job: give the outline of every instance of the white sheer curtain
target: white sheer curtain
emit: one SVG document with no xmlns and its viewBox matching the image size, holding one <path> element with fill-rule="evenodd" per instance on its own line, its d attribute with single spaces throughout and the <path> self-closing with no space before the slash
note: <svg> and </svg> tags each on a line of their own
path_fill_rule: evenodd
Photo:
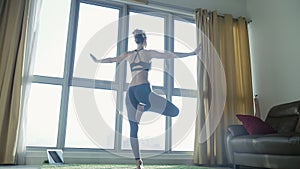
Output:
<svg viewBox="0 0 300 169">
<path fill-rule="evenodd" d="M 37 36 L 39 24 L 39 16 L 42 3 L 42 0 L 30 0 L 28 24 L 28 28 L 26 33 L 25 52 L 24 60 L 23 65 L 22 87 L 21 100 L 21 107 L 20 109 L 21 113 L 21 117 L 19 129 L 19 136 L 17 150 L 17 164 L 26 164 L 26 128 L 27 108 L 28 96 L 31 84 L 31 79 L 34 65 L 34 60 L 36 52 Z"/>
</svg>

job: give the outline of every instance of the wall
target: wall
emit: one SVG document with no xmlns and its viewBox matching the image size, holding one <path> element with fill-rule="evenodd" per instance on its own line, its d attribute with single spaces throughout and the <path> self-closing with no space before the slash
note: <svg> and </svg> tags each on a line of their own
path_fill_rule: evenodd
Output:
<svg viewBox="0 0 300 169">
<path fill-rule="evenodd" d="M 261 110 L 264 118 L 271 107 L 277 104 L 298 100 L 300 100 L 300 31 L 300 0 L 247 0 L 247 16 L 252 19 L 253 22 L 249 24 L 250 43 L 252 64 L 252 70 L 254 93 L 259 95 Z"/>
<path fill-rule="evenodd" d="M 300 99 L 300 69 L 300 33 L 298 32 L 300 29 L 300 0 L 183 0 L 149 0 L 149 2 L 157 2 L 171 5 L 175 5 L 193 10 L 196 8 L 205 8 L 209 10 L 217 10 L 221 13 L 231 13 L 234 17 L 245 16 L 253 21 L 249 25 L 250 47 L 251 52 L 252 70 L 254 94 L 258 94 L 259 96 L 261 110 L 263 119 L 271 107 L 277 104 L 288 102 Z"/>
</svg>

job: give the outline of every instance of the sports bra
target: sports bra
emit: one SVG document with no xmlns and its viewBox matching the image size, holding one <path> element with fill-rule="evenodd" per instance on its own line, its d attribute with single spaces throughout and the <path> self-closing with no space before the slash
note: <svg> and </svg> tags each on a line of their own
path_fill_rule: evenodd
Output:
<svg viewBox="0 0 300 169">
<path fill-rule="evenodd" d="M 149 71 L 151 68 L 151 62 L 145 62 L 141 61 L 141 57 L 140 56 L 139 51 L 144 50 L 142 49 L 138 50 L 135 50 L 135 52 L 137 52 L 132 63 L 130 65 L 131 71 L 136 71 L 140 70 Z M 135 62 L 137 58 L 138 56 L 139 62 Z"/>
</svg>

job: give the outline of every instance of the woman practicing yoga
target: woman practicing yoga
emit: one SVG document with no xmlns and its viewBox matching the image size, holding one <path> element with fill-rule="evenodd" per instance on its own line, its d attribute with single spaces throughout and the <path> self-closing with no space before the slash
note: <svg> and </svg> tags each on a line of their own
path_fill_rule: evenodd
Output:
<svg viewBox="0 0 300 169">
<path fill-rule="evenodd" d="M 192 52 L 188 53 L 182 53 L 160 52 L 153 50 L 146 50 L 147 42 L 147 38 L 145 32 L 142 30 L 135 29 L 133 33 L 137 46 L 136 50 L 127 52 L 117 57 L 108 58 L 102 59 L 98 59 L 92 54 L 90 54 L 94 62 L 99 63 L 108 63 L 119 62 L 127 60 L 130 65 L 132 75 L 132 79 L 126 94 L 126 105 L 130 127 L 130 141 L 132 149 L 135 159 L 137 163 L 137 169 L 143 168 L 143 163 L 141 158 L 140 153 L 138 138 L 138 132 L 139 122 L 144 111 L 151 111 L 167 116 L 174 117 L 178 115 L 179 109 L 173 104 L 169 101 L 162 97 L 152 92 L 150 84 L 148 80 L 148 72 L 151 67 L 151 59 L 167 59 L 180 58 L 195 55 L 199 52 L 199 48 Z"/>
</svg>

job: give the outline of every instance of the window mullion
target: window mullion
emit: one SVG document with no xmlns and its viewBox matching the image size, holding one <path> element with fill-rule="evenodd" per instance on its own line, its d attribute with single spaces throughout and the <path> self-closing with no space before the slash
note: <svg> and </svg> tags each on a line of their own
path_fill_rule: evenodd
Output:
<svg viewBox="0 0 300 169">
<path fill-rule="evenodd" d="M 174 83 L 173 77 L 174 75 L 174 60 L 170 60 L 170 59 L 164 61 L 164 70 L 165 68 L 164 75 L 164 86 L 166 93 L 166 95 L 167 99 L 171 101 L 172 99 L 172 93 L 174 85 L 173 83 Z M 170 14 L 166 16 L 165 23 L 165 50 L 169 51 L 173 51 L 174 46 L 173 43 L 174 29 L 173 24 L 174 26 L 173 16 Z M 166 117 L 166 126 L 165 145 L 165 151 L 167 152 L 171 151 L 172 145 L 172 130 L 171 125 L 172 127 L 172 121 L 171 117 Z"/>
<path fill-rule="evenodd" d="M 115 135 L 115 139 L 114 148 L 117 152 L 121 150 L 122 136 L 122 122 L 123 118 L 120 111 L 123 111 L 123 107 L 124 90 L 126 82 L 126 62 L 120 62 L 122 63 L 116 65 L 116 83 L 118 87 L 117 87 L 116 114 Z M 121 8 L 119 16 L 118 37 L 118 44 L 117 55 L 119 55 L 127 51 L 128 46 L 127 43 L 128 30 L 129 21 L 127 16 L 129 15 L 128 11 L 128 7 L 129 6 L 125 5 Z"/>
<path fill-rule="evenodd" d="M 64 148 L 65 144 L 66 135 L 67 117 L 68 108 L 69 96 L 70 85 L 71 85 L 73 74 L 74 63 L 76 40 L 76 35 L 78 23 L 79 9 L 79 1 L 71 1 L 70 20 L 69 22 L 67 42 L 66 49 L 66 56 L 64 70 L 64 75 L 62 87 L 61 105 L 60 108 L 59 123 L 57 141 L 57 145 L 56 147 L 61 149 Z"/>
</svg>

